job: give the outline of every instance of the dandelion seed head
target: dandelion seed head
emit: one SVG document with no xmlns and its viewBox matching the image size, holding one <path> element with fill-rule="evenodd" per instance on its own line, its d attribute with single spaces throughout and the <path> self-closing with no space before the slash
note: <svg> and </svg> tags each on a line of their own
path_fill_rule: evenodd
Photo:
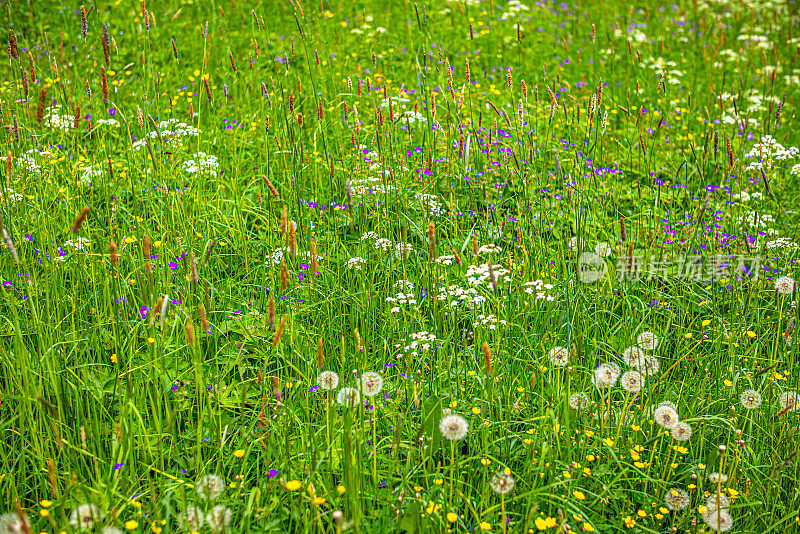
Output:
<svg viewBox="0 0 800 534">
<path fill-rule="evenodd" d="M 341 388 L 337 394 L 337 403 L 343 406 L 351 408 L 357 407 L 360 401 L 360 394 L 357 388 L 350 387 Z"/>
<path fill-rule="evenodd" d="M 667 508 L 672 511 L 681 511 L 687 508 L 691 501 L 689 494 L 685 490 L 678 488 L 673 488 L 665 492 L 664 501 Z"/>
<path fill-rule="evenodd" d="M 693 432 L 691 427 L 688 423 L 679 421 L 671 428 L 671 437 L 677 441 L 683 442 L 688 441 L 691 437 Z"/>
<path fill-rule="evenodd" d="M 667 429 L 672 429 L 679 421 L 678 415 L 675 409 L 667 405 L 662 405 L 657 408 L 654 413 L 654 420 L 660 426 Z"/>
<path fill-rule="evenodd" d="M 221 476 L 214 474 L 206 474 L 198 479 L 196 486 L 197 493 L 200 498 L 206 500 L 213 500 L 219 497 L 224 491 L 225 487 L 225 483 Z"/>
<path fill-rule="evenodd" d="M 515 479 L 503 471 L 498 471 L 493 477 L 490 483 L 491 488 L 495 493 L 503 495 L 507 494 L 512 491 L 515 485 Z"/>
<path fill-rule="evenodd" d="M 363 394 L 368 397 L 373 397 L 382 391 L 384 383 L 383 377 L 378 372 L 364 372 L 359 381 L 360 388 Z"/>
<path fill-rule="evenodd" d="M 644 385 L 644 377 L 637 371 L 628 371 L 623 374 L 622 375 L 620 383 L 622 388 L 631 393 L 636 393 L 640 391 Z"/>
<path fill-rule="evenodd" d="M 658 345 L 659 341 L 658 337 L 653 333 L 649 331 L 645 331 L 640 334 L 637 338 L 637 344 L 643 349 L 647 351 L 651 351 L 655 349 Z"/>
<path fill-rule="evenodd" d="M 556 346 L 548 352 L 548 357 L 553 365 L 560 367 L 563 367 L 567 365 L 569 358 L 569 353 L 568 349 L 560 346 Z"/>
<path fill-rule="evenodd" d="M 752 390 L 747 390 L 742 392 L 740 396 L 740 401 L 743 407 L 749 410 L 755 409 L 759 407 L 762 403 L 762 397 L 758 391 Z"/>
<path fill-rule="evenodd" d="M 339 376 L 336 372 L 332 371 L 322 371 L 318 377 L 317 382 L 321 389 L 326 390 L 326 391 L 335 389 L 338 385 L 340 380 Z"/>
<path fill-rule="evenodd" d="M 469 429 L 467 420 L 461 416 L 454 414 L 450 414 L 443 417 L 440 422 L 439 427 L 445 439 L 452 441 L 458 441 L 464 439 L 467 435 Z"/>
<path fill-rule="evenodd" d="M 89 503 L 77 506 L 71 513 L 69 523 L 78 530 L 90 530 L 94 528 L 95 523 L 100 521 L 106 516 L 96 505 Z"/>
</svg>

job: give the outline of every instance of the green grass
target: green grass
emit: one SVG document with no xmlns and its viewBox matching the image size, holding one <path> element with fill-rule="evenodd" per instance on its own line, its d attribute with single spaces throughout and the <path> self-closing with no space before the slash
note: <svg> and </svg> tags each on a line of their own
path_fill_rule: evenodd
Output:
<svg viewBox="0 0 800 534">
<path fill-rule="evenodd" d="M 80 6 L 6 1 L 1 7 L 10 33 L 0 92 L 2 176 L 0 215 L 5 245 L 0 254 L 0 515 L 0 534 L 83 530 L 274 532 L 717 532 L 720 520 L 738 533 L 789 533 L 798 528 L 796 369 L 798 178 L 795 98 L 800 84 L 793 3 L 514 3 L 499 2 L 147 3 L 120 1 L 85 5 L 85 36 Z M 382 390 L 348 408 L 345 395 L 367 371 L 381 374 Z M 659 339 L 642 374 L 631 374 L 644 331 Z M 448 413 L 465 418 L 468 434 L 452 442 L 440 425 Z M 672 432 L 656 423 L 656 407 L 671 401 L 681 422 Z M 579 268 L 601 243 L 600 279 L 587 284 Z M 594 385 L 611 362 L 630 390 Z M 317 381 L 322 370 L 338 373 L 338 386 L 326 391 Z M 678 510 L 667 509 L 673 487 L 688 493 Z M 708 511 L 715 493 L 729 498 L 730 508 Z M 740 394 L 758 391 L 761 404 L 748 410 Z"/>
</svg>

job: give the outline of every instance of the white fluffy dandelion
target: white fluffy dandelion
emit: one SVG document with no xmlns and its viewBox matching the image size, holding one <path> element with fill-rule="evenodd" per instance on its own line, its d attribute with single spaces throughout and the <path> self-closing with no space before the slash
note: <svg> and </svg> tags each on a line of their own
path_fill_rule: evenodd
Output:
<svg viewBox="0 0 800 534">
<path fill-rule="evenodd" d="M 702 516 L 705 523 L 715 532 L 727 532 L 733 527 L 734 521 L 730 513 L 726 511 L 722 511 L 722 512 L 706 513 Z"/>
<path fill-rule="evenodd" d="M 24 520 L 17 513 L 8 513 L 0 515 L 0 534 L 25 534 L 25 529 Z"/>
<path fill-rule="evenodd" d="M 687 441 L 691 438 L 693 432 L 691 427 L 688 423 L 679 421 L 671 428 L 671 435 L 674 440 L 682 442 Z"/>
<path fill-rule="evenodd" d="M 196 484 L 196 491 L 199 497 L 205 500 L 214 500 L 224 493 L 225 485 L 223 478 L 215 474 L 208 474 L 199 478 Z"/>
<path fill-rule="evenodd" d="M 727 497 L 718 493 L 716 493 L 708 497 L 706 504 L 707 513 L 716 513 L 717 510 L 726 510 L 730 507 L 729 501 Z"/>
<path fill-rule="evenodd" d="M 654 419 L 657 424 L 662 427 L 671 430 L 679 421 L 678 415 L 675 409 L 668 405 L 661 405 L 654 411 Z"/>
<path fill-rule="evenodd" d="M 445 439 L 452 441 L 458 441 L 464 439 L 468 432 L 468 422 L 461 416 L 453 414 L 450 414 L 443 417 L 439 423 L 439 427 Z"/>
<path fill-rule="evenodd" d="M 382 391 L 384 383 L 383 377 L 378 372 L 364 372 L 359 381 L 360 388 L 363 394 L 368 397 L 372 397 L 378 394 Z"/>
<path fill-rule="evenodd" d="M 192 532 L 194 531 L 198 531 L 203 527 L 205 519 L 203 513 L 200 508 L 194 505 L 188 505 L 184 511 L 180 514 L 180 524 L 182 529 Z"/>
<path fill-rule="evenodd" d="M 106 515 L 94 504 L 87 503 L 78 506 L 71 512 L 69 523 L 78 530 L 90 530 L 94 528 L 95 523 L 101 521 Z"/>
<path fill-rule="evenodd" d="M 657 358 L 651 355 L 646 355 L 639 366 L 637 366 L 640 372 L 647 376 L 651 376 L 655 375 L 658 371 L 660 366 L 659 362 Z"/>
<path fill-rule="evenodd" d="M 740 396 L 740 401 L 743 407 L 749 410 L 755 409 L 759 407 L 762 403 L 762 398 L 759 392 L 754 390 L 747 390 L 742 392 Z"/>
<path fill-rule="evenodd" d="M 626 371 L 621 377 L 620 384 L 622 388 L 631 393 L 638 393 L 644 385 L 644 377 L 637 371 Z"/>
<path fill-rule="evenodd" d="M 783 276 L 776 279 L 775 284 L 775 290 L 781 295 L 790 295 L 793 293 L 795 286 L 795 282 L 792 277 L 787 276 Z"/>
<path fill-rule="evenodd" d="M 569 358 L 569 352 L 567 348 L 559 346 L 557 346 L 548 351 L 548 357 L 552 364 L 559 367 L 563 367 L 567 365 Z"/>
<path fill-rule="evenodd" d="M 211 531 L 216 533 L 228 531 L 233 514 L 230 508 L 221 505 L 217 505 L 206 515 L 206 522 L 211 530 Z"/>
<path fill-rule="evenodd" d="M 505 495 L 512 491 L 515 485 L 515 479 L 503 471 L 498 471 L 493 477 L 490 483 L 491 488 L 496 494 Z"/>
<path fill-rule="evenodd" d="M 337 394 L 337 403 L 343 406 L 352 408 L 358 406 L 360 399 L 360 395 L 358 389 L 350 387 L 346 387 L 339 390 Z"/>
<path fill-rule="evenodd" d="M 317 382 L 321 389 L 326 390 L 326 391 L 335 389 L 338 385 L 340 380 L 339 376 L 336 372 L 330 371 L 322 371 L 318 377 Z"/>
<path fill-rule="evenodd" d="M 622 357 L 625 364 L 631 367 L 639 368 L 643 364 L 645 356 L 644 351 L 640 347 L 636 346 L 632 346 L 627 348 L 623 352 Z"/>
<path fill-rule="evenodd" d="M 621 371 L 618 365 L 612 362 L 609 362 L 601 364 L 594 372 L 593 382 L 597 388 L 609 388 L 615 385 L 619 377 Z"/>
<path fill-rule="evenodd" d="M 590 404 L 590 400 L 585 393 L 579 392 L 580 393 L 575 393 L 570 396 L 568 401 L 571 408 L 575 410 L 582 411 L 586 410 Z"/>
<path fill-rule="evenodd" d="M 687 508 L 691 501 L 689 494 L 685 490 L 678 488 L 673 488 L 665 492 L 664 501 L 667 508 L 672 511 L 681 511 Z"/>
<path fill-rule="evenodd" d="M 637 342 L 640 347 L 645 350 L 650 351 L 654 350 L 657 346 L 659 341 L 658 337 L 653 333 L 649 331 L 645 331 L 640 334 L 637 338 Z"/>
</svg>

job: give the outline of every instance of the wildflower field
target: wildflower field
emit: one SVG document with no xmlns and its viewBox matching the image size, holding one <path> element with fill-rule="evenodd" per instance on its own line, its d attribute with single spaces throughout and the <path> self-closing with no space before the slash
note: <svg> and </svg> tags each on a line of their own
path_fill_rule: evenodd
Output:
<svg viewBox="0 0 800 534">
<path fill-rule="evenodd" d="M 797 1 L 743 0 L 557 2 L 549 0 L 330 1 L 289 0 L 28 2 L 0 2 L 7 52 L 0 67 L 0 534 L 300 532 L 783 533 L 800 532 L 797 337 L 800 155 L 796 105 L 800 83 L 800 32 Z"/>
</svg>

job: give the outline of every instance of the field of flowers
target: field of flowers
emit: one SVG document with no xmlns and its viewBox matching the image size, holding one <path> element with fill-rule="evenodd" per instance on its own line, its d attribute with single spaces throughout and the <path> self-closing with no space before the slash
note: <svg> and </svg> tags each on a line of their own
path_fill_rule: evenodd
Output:
<svg viewBox="0 0 800 534">
<path fill-rule="evenodd" d="M 301 532 L 408 533 L 779 533 L 800 532 L 798 348 L 797 342 L 800 154 L 795 101 L 800 85 L 800 31 L 797 1 L 741 0 L 559 2 L 551 0 L 334 1 L 284 0 L 115 0 L 65 4 L 44 0 L 0 2 L 8 46 L 0 73 L 0 534 Z"/>
</svg>

